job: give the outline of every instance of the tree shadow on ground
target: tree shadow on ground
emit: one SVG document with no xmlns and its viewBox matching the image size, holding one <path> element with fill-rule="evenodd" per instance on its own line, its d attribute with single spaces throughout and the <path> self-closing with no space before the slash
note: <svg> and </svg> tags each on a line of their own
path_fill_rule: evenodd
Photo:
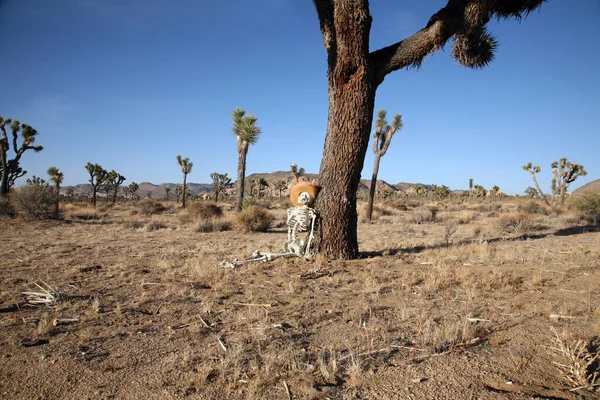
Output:
<svg viewBox="0 0 600 400">
<path fill-rule="evenodd" d="M 364 251 L 359 254 L 360 259 L 377 257 L 401 254 L 410 254 L 421 253 L 427 250 L 432 250 L 444 248 L 455 247 L 476 243 L 487 244 L 499 242 L 530 240 L 542 239 L 551 236 L 569 236 L 593 232 L 597 232 L 599 228 L 595 225 L 587 225 L 585 226 L 577 225 L 558 230 L 554 232 L 535 234 L 526 234 L 508 237 L 496 237 L 483 240 L 475 239 L 466 239 L 450 243 L 440 243 L 432 245 L 424 245 L 407 248 L 402 247 L 386 249 L 374 251 Z"/>
</svg>

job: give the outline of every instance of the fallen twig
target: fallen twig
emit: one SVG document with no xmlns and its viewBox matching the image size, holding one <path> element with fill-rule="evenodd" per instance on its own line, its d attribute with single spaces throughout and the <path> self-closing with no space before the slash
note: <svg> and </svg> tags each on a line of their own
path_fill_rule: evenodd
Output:
<svg viewBox="0 0 600 400">
<path fill-rule="evenodd" d="M 292 394 L 288 385 L 285 380 L 284 382 L 283 380 L 283 384 L 284 388 L 285 389 L 289 399 L 292 400 L 293 398 Z"/>
<path fill-rule="evenodd" d="M 53 325 L 55 326 L 62 325 L 66 325 L 79 322 L 79 319 L 77 318 L 57 318 L 53 320 Z"/>
<path fill-rule="evenodd" d="M 231 303 L 234 305 L 243 306 L 256 307 L 260 307 L 271 308 L 272 306 L 272 304 L 266 303 L 267 304 L 251 303 Z"/>
<path fill-rule="evenodd" d="M 56 303 L 62 296 L 61 293 L 51 287 L 45 282 L 41 281 L 41 282 L 45 287 L 40 286 L 38 283 L 34 283 L 42 292 L 35 292 L 31 291 L 25 292 L 21 293 L 26 296 L 27 303 L 31 305 L 45 305 L 49 307 L 53 307 Z"/>
<path fill-rule="evenodd" d="M 223 350 L 226 351 L 227 351 L 227 348 L 220 338 L 217 335 L 216 339 L 217 337 L 218 342 Z"/>
</svg>

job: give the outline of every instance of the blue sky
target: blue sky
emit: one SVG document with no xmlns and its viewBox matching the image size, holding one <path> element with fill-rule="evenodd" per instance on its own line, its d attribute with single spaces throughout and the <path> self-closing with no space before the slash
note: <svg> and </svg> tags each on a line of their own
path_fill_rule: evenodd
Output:
<svg viewBox="0 0 600 400">
<path fill-rule="evenodd" d="M 88 181 L 84 165 L 89 161 L 120 172 L 129 181 L 176 182 L 182 179 L 175 155 L 187 156 L 195 163 L 189 181 L 208 183 L 213 171 L 236 176 L 237 160 L 235 137 L 231 132 L 231 111 L 237 106 L 256 114 L 263 134 L 247 155 L 247 174 L 287 170 L 293 161 L 310 172 L 318 173 L 322 155 L 327 115 L 326 59 L 316 15 L 311 0 L 223 0 L 219 1 L 165 0 L 0 0 L 0 88 L 0 115 L 27 122 L 40 132 L 36 143 L 46 147 L 40 154 L 26 153 L 21 162 L 30 175 L 44 176 L 48 167 L 55 166 L 64 172 L 66 186 Z M 589 176 L 578 179 L 573 188 L 600 177 L 600 110 L 600 43 L 600 0 L 551 0 L 521 23 L 511 20 L 490 23 L 490 28 L 500 44 L 494 63 L 482 70 L 466 70 L 450 58 L 450 46 L 425 60 L 420 70 L 401 70 L 388 76 L 377 92 L 376 107 L 403 114 L 404 129 L 396 134 L 381 164 L 379 178 L 391 183 L 404 182 L 445 184 L 454 189 L 467 189 L 469 177 L 488 188 L 496 184 L 507 193 L 519 193 L 532 184 L 530 175 L 520 169 L 528 160 L 542 167 L 539 184 L 548 189 L 551 181 L 550 163 L 564 156 L 585 166 Z M 372 50 L 405 38 L 424 26 L 431 15 L 447 2 L 442 0 L 372 0 L 370 9 L 374 19 L 371 35 Z M 374 155 L 369 147 L 362 176 L 370 179 Z"/>
</svg>

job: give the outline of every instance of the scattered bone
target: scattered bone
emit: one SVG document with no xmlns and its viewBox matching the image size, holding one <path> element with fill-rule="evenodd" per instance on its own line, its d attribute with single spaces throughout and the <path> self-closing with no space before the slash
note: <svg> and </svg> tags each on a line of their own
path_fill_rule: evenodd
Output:
<svg viewBox="0 0 600 400">
<path fill-rule="evenodd" d="M 53 320 L 53 326 L 66 325 L 67 325 L 80 322 L 78 318 L 57 318 Z"/>
</svg>

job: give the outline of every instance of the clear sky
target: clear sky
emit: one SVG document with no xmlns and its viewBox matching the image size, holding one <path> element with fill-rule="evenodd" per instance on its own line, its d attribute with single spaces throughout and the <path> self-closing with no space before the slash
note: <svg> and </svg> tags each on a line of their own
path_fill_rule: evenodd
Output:
<svg viewBox="0 0 600 400">
<path fill-rule="evenodd" d="M 84 165 L 90 161 L 128 177 L 126 183 L 147 181 L 157 184 L 182 180 L 176 154 L 191 158 L 195 165 L 187 181 L 207 184 L 215 171 L 236 177 L 237 159 L 235 137 L 231 132 L 231 111 L 238 106 L 256 115 L 263 134 L 248 153 L 246 174 L 287 170 L 293 161 L 313 174 L 319 170 L 325 136 L 327 109 L 326 59 L 314 5 L 308 0 L 0 0 L 0 115 L 30 124 L 40 132 L 36 143 L 46 148 L 40 153 L 27 152 L 21 162 L 30 175 L 46 177 L 47 168 L 54 165 L 64 172 L 66 186 L 88 181 Z M 376 107 L 403 114 L 404 129 L 394 137 L 388 153 L 382 159 L 379 177 L 391 183 L 404 182 L 447 185 L 454 189 L 467 189 L 469 177 L 487 188 L 496 185 L 509 194 L 521 193 L 532 184 L 530 175 L 520 169 L 528 160 L 541 167 L 540 184 L 549 191 L 551 162 L 564 156 L 585 166 L 589 176 L 578 179 L 573 188 L 600 177 L 600 43 L 600 0 L 551 0 L 521 23 L 513 20 L 490 23 L 490 29 L 500 44 L 494 63 L 482 70 L 465 70 L 449 56 L 451 45 L 425 60 L 420 70 L 400 70 L 388 76 L 377 92 Z M 373 50 L 394 43 L 423 28 L 431 15 L 446 4 L 446 0 L 371 0 Z M 373 153 L 369 148 L 362 175 L 369 180 L 373 165 Z"/>
</svg>

